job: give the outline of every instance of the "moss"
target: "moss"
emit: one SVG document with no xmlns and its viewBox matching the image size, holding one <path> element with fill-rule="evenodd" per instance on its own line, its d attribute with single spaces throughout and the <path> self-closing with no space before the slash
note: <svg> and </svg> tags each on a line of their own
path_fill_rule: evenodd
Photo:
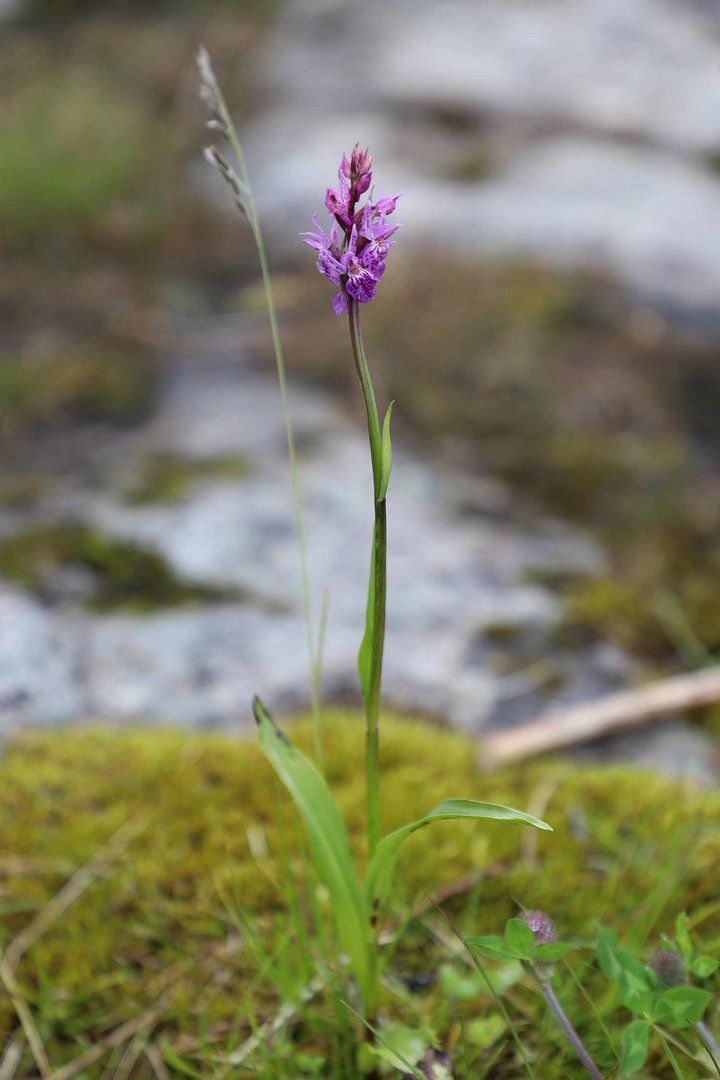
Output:
<svg viewBox="0 0 720 1080">
<path fill-rule="evenodd" d="M 30 435 L 40 430 L 71 423 L 102 422 L 121 425 L 139 422 L 150 414 L 155 400 L 155 373 L 149 357 L 133 349 L 110 343 L 94 348 L 81 348 L 73 352 L 3 357 L 0 363 L 0 433 L 7 439 Z"/>
<path fill-rule="evenodd" d="M 476 183 L 492 176 L 495 170 L 495 162 L 489 151 L 481 149 L 477 149 L 458 158 L 449 165 L 445 172 L 447 178 L 461 184 L 467 184 Z"/>
<path fill-rule="evenodd" d="M 129 490 L 127 496 L 129 502 L 138 505 L 153 503 L 175 502 L 181 500 L 201 481 L 241 480 L 252 474 L 253 467 L 249 457 L 241 455 L 214 457 L 202 459 L 188 459 L 159 454 L 145 462 L 135 484 Z"/>
<path fill-rule="evenodd" d="M 568 594 L 568 610 L 563 625 L 566 631 L 590 630 L 613 641 L 622 647 L 637 651 L 654 652 L 665 649 L 667 642 L 658 619 L 648 609 L 648 605 L 638 593 L 626 584 L 609 577 L 599 577 L 575 586 Z"/>
<path fill-rule="evenodd" d="M 715 705 L 701 711 L 697 718 L 703 727 L 704 727 L 720 741 L 720 705 Z"/>
<path fill-rule="evenodd" d="M 7 509 L 24 509 L 34 505 L 47 489 L 50 483 L 49 477 L 44 475 L 27 473 L 22 473 L 6 477 L 0 481 L 0 507 Z"/>
<path fill-rule="evenodd" d="M 644 657 L 659 661 L 678 656 L 686 663 L 701 664 L 720 651 L 720 613 L 715 599 L 720 589 L 720 542 L 703 521 L 689 517 L 685 520 L 663 522 L 648 530 L 630 529 L 625 548 L 615 550 L 616 574 L 559 583 L 568 603 L 565 631 L 584 633 L 588 630 Z"/>
<path fill-rule="evenodd" d="M 115 731 L 83 726 L 58 734 L 29 733 L 10 743 L 0 763 L 0 847 L 8 867 L 2 881 L 0 944 L 4 947 L 76 869 L 136 812 L 147 816 L 147 825 L 128 850 L 34 944 L 19 966 L 20 983 L 34 1010 L 56 1068 L 103 1032 L 157 1001 L 165 972 L 174 972 L 158 1037 L 197 1061 L 198 1047 L 242 1040 L 251 1025 L 249 986 L 260 1014 L 275 1014 L 278 991 L 262 981 L 286 932 L 297 942 L 297 929 L 288 928 L 284 865 L 288 862 L 299 883 L 295 901 L 304 920 L 312 910 L 287 801 L 253 742 L 159 731 Z M 402 854 L 394 903 L 397 913 L 424 893 L 481 871 L 481 887 L 452 906 L 465 933 L 495 933 L 518 902 L 551 911 L 564 935 L 591 933 L 596 918 L 634 937 L 636 946 L 670 928 L 679 909 L 705 913 L 695 922 L 699 943 L 718 939 L 720 924 L 712 867 L 720 855 L 720 798 L 628 771 L 571 770 L 551 763 L 489 776 L 477 773 L 472 743 L 446 732 L 388 717 L 383 730 L 385 828 L 392 828 L 450 795 L 463 794 L 527 807 L 540 789 L 552 792 L 543 815 L 557 831 L 533 836 L 534 854 L 521 853 L 522 831 L 503 825 L 438 826 L 416 834 Z M 331 783 L 349 820 L 353 844 L 361 854 L 363 833 L 362 724 L 347 714 L 329 714 L 325 725 Z M 397 974 L 433 971 L 450 956 L 418 919 L 391 964 Z M 413 1002 L 446 1043 L 457 1021 L 456 1009 L 441 989 L 431 987 Z M 306 1019 L 296 1036 L 318 1051 L 329 1030 L 327 1018 L 323 1034 Z M 383 1010 L 407 1022 L 402 997 L 388 995 Z M 16 1024 L 6 999 L 0 999 L 0 1031 L 7 1034 Z M 465 1016 L 486 1015 L 489 1005 L 481 988 Z M 292 737 L 307 750 L 312 740 L 306 724 L 292 728 Z M 523 1034 L 534 1045 L 536 1029 L 530 1019 Z M 306 943 L 285 958 L 300 963 Z M 551 1056 L 561 1069 L 565 1052 L 559 1047 Z M 100 1076 L 100 1063 L 86 1075 Z M 656 868 L 663 866 L 662 890 Z M 542 1041 L 554 1037 L 543 1027 Z"/>
<path fill-rule="evenodd" d="M 83 598 L 89 607 L 101 610 L 119 609 L 140 612 L 192 602 L 242 598 L 235 591 L 188 582 L 177 576 L 163 557 L 130 541 L 116 538 L 84 524 L 63 523 L 35 527 L 17 535 L 0 541 L 0 574 L 43 596 L 53 596 L 58 574 L 67 568 L 78 567 L 90 576 Z"/>
<path fill-rule="evenodd" d="M 499 621 L 483 625 L 480 631 L 480 635 L 482 639 L 493 645 L 506 646 L 516 645 L 521 637 L 521 628 L 515 623 Z"/>
<path fill-rule="evenodd" d="M 145 5 L 139 0 L 123 0 L 110 4 L 108 0 L 29 0 L 22 15 L 23 21 L 46 22 L 52 26 L 63 20 L 105 14 L 110 7 L 127 15 L 139 12 L 145 13 Z M 242 16 L 247 21 L 251 19 L 263 24 L 272 20 L 281 8 L 283 0 L 242 0 Z M 192 0 L 162 0 L 156 6 L 158 11 L 176 18 L 192 13 L 193 7 Z M 232 13 L 236 13 L 239 7 L 238 0 L 206 0 L 206 6 L 211 13 L 226 9 Z"/>
</svg>

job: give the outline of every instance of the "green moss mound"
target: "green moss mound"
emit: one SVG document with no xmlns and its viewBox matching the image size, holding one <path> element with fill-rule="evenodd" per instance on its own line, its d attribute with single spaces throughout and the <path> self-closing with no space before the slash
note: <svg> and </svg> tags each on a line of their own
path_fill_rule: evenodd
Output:
<svg viewBox="0 0 720 1080">
<path fill-rule="evenodd" d="M 127 499 L 133 505 L 180 502 L 201 481 L 243 480 L 252 474 L 253 464 L 249 457 L 241 455 L 228 455 L 196 459 L 190 459 L 169 455 L 156 455 L 145 462 L 140 473 L 127 494 Z"/>
<path fill-rule="evenodd" d="M 145 819 L 143 831 L 30 947 L 18 964 L 18 979 L 55 1066 L 81 1053 L 125 1022 L 162 1003 L 152 1022 L 152 1038 L 170 1063 L 179 1057 L 193 1075 L 216 1075 L 211 1066 L 198 1064 L 239 1045 L 263 1019 L 276 1016 L 280 997 L 293 997 L 313 973 L 313 934 L 330 934 L 323 891 L 307 885 L 307 859 L 290 806 L 252 740 L 151 730 L 124 731 L 85 727 L 54 733 L 29 733 L 9 743 L 0 762 L 1 947 L 32 921 L 78 867 L 90 860 L 127 820 Z M 552 911 L 563 936 L 591 933 L 597 919 L 616 929 L 637 948 L 649 947 L 684 908 L 695 913 L 695 933 L 704 944 L 720 937 L 720 919 L 713 868 L 720 858 L 720 798 L 629 771 L 571 770 L 553 762 L 486 777 L 478 772 L 470 742 L 428 725 L 396 720 L 383 725 L 383 819 L 388 830 L 453 795 L 483 798 L 541 812 L 556 832 L 539 835 L 513 826 L 441 825 L 420 832 L 405 846 L 388 927 L 426 894 L 478 874 L 476 885 L 449 904 L 465 934 L 498 932 L 517 904 Z M 363 844 L 362 723 L 348 714 L 326 716 L 327 770 L 361 857 Z M 452 960 L 451 947 L 438 941 L 419 918 L 412 921 L 390 968 L 406 985 Z M 447 979 L 413 1006 L 392 994 L 383 1005 L 387 1013 L 417 1025 L 418 1011 L 430 1010 L 440 1043 L 457 1038 L 457 1001 L 448 999 Z M 314 1075 L 330 1018 L 337 1015 L 342 981 L 328 1001 L 322 1030 L 306 1015 L 293 1035 L 315 1064 L 276 1073 L 268 1062 L 262 1076 Z M 577 1075 L 545 1024 L 541 1035 L 553 1050 L 542 1076 Z M 467 1003 L 468 1019 L 488 1017 L 495 1007 L 479 987 L 476 1000 Z M 9 1000 L 0 998 L 0 1039 L 18 1029 Z M 295 741 L 309 752 L 311 737 L 308 725 L 287 727 Z M 151 1063 L 142 1058 L 133 1076 L 152 1077 Z M 509 1062 L 492 1075 L 514 1077 L 521 1073 Z M 103 1065 L 95 1062 L 82 1075 L 101 1076 Z M 272 1050 L 280 1061 L 285 1043 L 280 1037 Z M 299 927 L 315 924 L 305 938 Z"/>
<path fill-rule="evenodd" d="M 11 355 L 3 357 L 0 363 L 0 436 L 7 440 L 74 423 L 101 422 L 116 425 L 137 424 L 150 415 L 155 404 L 156 372 L 149 357 L 127 347 L 121 348 L 116 344 L 103 343 L 95 347 L 44 356 Z"/>
<path fill-rule="evenodd" d="M 140 613 L 182 604 L 249 598 L 235 591 L 186 581 L 177 575 L 161 555 L 129 540 L 119 539 L 83 523 L 70 522 L 37 526 L 0 542 L 0 574 L 18 583 L 41 597 L 56 596 L 58 576 L 65 569 L 78 568 L 89 576 L 78 596 L 86 607 L 97 610 L 122 610 Z"/>
</svg>

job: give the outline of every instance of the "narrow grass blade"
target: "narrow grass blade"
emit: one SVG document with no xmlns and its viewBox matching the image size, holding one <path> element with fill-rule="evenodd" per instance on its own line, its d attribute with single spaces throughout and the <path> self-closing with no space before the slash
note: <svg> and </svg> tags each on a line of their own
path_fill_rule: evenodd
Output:
<svg viewBox="0 0 720 1080">
<path fill-rule="evenodd" d="M 425 1080 L 422 1073 L 417 1070 L 402 1054 L 387 1043 L 380 1033 L 377 1028 L 370 1023 L 363 1017 L 347 1002 L 343 1000 L 342 1003 L 371 1033 L 378 1042 L 395 1056 L 408 1071 L 411 1076 L 418 1078 L 418 1080 Z"/>
</svg>

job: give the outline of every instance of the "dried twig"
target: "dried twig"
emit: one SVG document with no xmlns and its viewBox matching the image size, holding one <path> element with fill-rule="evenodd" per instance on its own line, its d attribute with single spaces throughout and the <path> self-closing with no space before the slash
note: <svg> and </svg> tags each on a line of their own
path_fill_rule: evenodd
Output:
<svg viewBox="0 0 720 1080">
<path fill-rule="evenodd" d="M 19 1063 L 23 1055 L 24 1051 L 22 1043 L 12 1038 L 7 1045 L 0 1066 L 0 1080 L 13 1080 Z"/>
<path fill-rule="evenodd" d="M 25 1035 L 32 1055 L 41 1076 L 44 1080 L 48 1080 L 51 1076 L 51 1066 L 41 1038 L 29 1008 L 20 991 L 14 972 L 4 957 L 0 961 L 0 978 L 10 998 Z"/>
<path fill-rule="evenodd" d="M 158 1047 L 154 1044 L 149 1044 L 144 1049 L 144 1053 L 150 1065 L 157 1080 L 170 1080 L 170 1075 L 166 1067 L 161 1053 Z"/>
<path fill-rule="evenodd" d="M 165 991 L 159 999 L 143 1013 L 127 1021 L 73 1060 L 51 1074 L 50 1080 L 70 1080 L 100 1059 L 105 1053 L 133 1039 L 140 1033 L 152 1030 L 172 1003 L 170 988 L 192 965 L 188 959 L 172 965 L 164 972 L 163 979 Z"/>
<path fill-rule="evenodd" d="M 128 1080 L 138 1060 L 143 1053 L 149 1038 L 150 1033 L 149 1026 L 136 1034 L 125 1051 L 113 1075 L 112 1080 Z M 158 1019 L 160 1014 L 156 1014 Z"/>
<path fill-rule="evenodd" d="M 28 925 L 13 939 L 0 960 L 0 980 L 7 991 L 24 1032 L 32 1055 L 43 1080 L 48 1080 L 53 1075 L 50 1063 L 32 1014 L 23 996 L 15 975 L 17 965 L 22 957 L 46 931 L 112 863 L 147 825 L 146 817 L 135 814 L 123 825 L 100 850 L 92 860 L 80 868 L 51 899 Z"/>
<path fill-rule="evenodd" d="M 235 1066 L 243 1064 L 251 1057 L 260 1046 L 271 1041 L 274 1036 L 294 1020 L 300 1010 L 301 1004 L 307 1004 L 324 989 L 332 975 L 326 977 L 319 975 L 314 978 L 300 991 L 298 1003 L 289 1003 L 282 1007 L 273 1019 L 266 1022 L 259 1027 L 255 1034 L 246 1039 L 239 1047 L 223 1060 L 223 1064 L 230 1066 Z"/>
<path fill-rule="evenodd" d="M 661 680 L 640 688 L 614 694 L 593 702 L 547 713 L 530 723 L 506 731 L 490 734 L 483 740 L 479 757 L 482 766 L 496 766 L 594 739 L 610 732 L 638 727 L 671 714 L 700 708 L 720 702 L 720 668 L 714 668 Z"/>
</svg>

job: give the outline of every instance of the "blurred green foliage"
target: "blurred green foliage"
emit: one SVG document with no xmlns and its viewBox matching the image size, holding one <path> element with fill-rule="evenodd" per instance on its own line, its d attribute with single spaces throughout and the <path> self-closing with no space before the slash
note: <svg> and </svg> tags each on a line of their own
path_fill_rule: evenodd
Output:
<svg viewBox="0 0 720 1080">
<path fill-rule="evenodd" d="M 0 363 L 0 436 L 6 440 L 56 426 L 66 421 L 83 422 L 97 421 L 114 424 L 131 424 L 147 418 L 154 406 L 157 375 L 149 358 L 136 350 L 122 349 L 117 342 L 68 352 L 51 350 L 46 354 L 12 355 L 4 357 Z"/>
<path fill-rule="evenodd" d="M 249 457 L 241 455 L 232 455 L 195 459 L 180 458 L 167 455 L 157 455 L 146 460 L 127 495 L 128 502 L 137 505 L 180 501 L 202 481 L 242 480 L 252 474 L 253 464 Z"/>
<path fill-rule="evenodd" d="M 9 243 L 39 242 L 58 230 L 81 232 L 92 222 L 94 216 L 139 188 L 143 174 L 143 154 L 150 136 L 143 116 L 97 80 L 70 75 L 61 88 L 53 79 L 27 86 L 4 113 L 0 129 L 0 214 Z"/>
<path fill-rule="evenodd" d="M 41 596 L 51 599 L 56 592 L 58 574 L 65 569 L 75 567 L 88 573 L 87 587 L 82 587 L 81 600 L 96 610 L 126 610 L 138 613 L 186 603 L 240 598 L 235 591 L 184 581 L 161 555 L 134 542 L 117 538 L 85 524 L 61 523 L 35 526 L 17 535 L 0 540 L 0 574 Z"/>
</svg>

